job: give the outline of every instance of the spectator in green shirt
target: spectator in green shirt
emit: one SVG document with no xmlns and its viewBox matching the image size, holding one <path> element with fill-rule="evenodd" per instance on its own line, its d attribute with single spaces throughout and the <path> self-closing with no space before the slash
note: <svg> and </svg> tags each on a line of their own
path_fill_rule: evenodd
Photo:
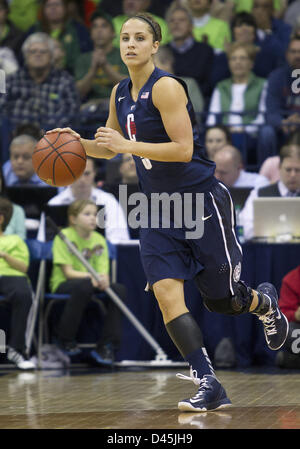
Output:
<svg viewBox="0 0 300 449">
<path fill-rule="evenodd" d="M 85 101 L 84 107 L 92 103 L 101 105 L 104 109 L 108 109 L 110 93 L 113 86 L 128 76 L 128 71 L 121 59 L 119 50 L 113 46 L 113 41 L 115 34 L 113 24 L 110 17 L 98 11 L 96 11 L 91 18 L 91 28 L 90 32 L 94 47 L 93 51 L 85 53 L 78 59 L 75 70 L 76 86 L 83 101 Z"/>
<path fill-rule="evenodd" d="M 29 251 L 24 241 L 17 235 L 5 235 L 4 233 L 13 213 L 12 203 L 6 198 L 0 197 L 0 294 L 5 296 L 5 305 L 11 305 L 10 337 L 8 345 L 7 359 L 16 365 L 16 367 L 22 370 L 34 369 L 35 365 L 27 359 L 26 350 L 27 350 L 26 339 L 27 330 L 30 325 L 31 310 L 32 304 L 32 290 L 26 274 L 29 266 Z"/>
<path fill-rule="evenodd" d="M 215 18 L 210 15 L 210 9 L 212 0 L 187 0 L 187 4 L 193 16 L 194 26 L 193 30 L 194 36 L 197 41 L 203 41 L 207 43 L 213 47 L 216 51 L 224 50 L 224 44 L 231 42 L 231 36 L 230 29 L 228 23 L 222 20 Z"/>
<path fill-rule="evenodd" d="M 100 275 L 100 282 L 96 281 L 77 257 L 70 252 L 65 242 L 57 235 L 53 242 L 53 268 L 50 281 L 51 292 L 71 295 L 66 302 L 62 315 L 55 329 L 55 334 L 59 347 L 70 357 L 79 355 L 81 351 L 76 342 L 76 337 L 82 317 L 87 305 L 95 293 L 103 291 L 110 286 L 118 296 L 124 299 L 126 293 L 123 284 L 110 284 L 109 277 L 109 257 L 107 244 L 105 238 L 96 231 L 96 217 L 98 209 L 95 203 L 90 200 L 77 200 L 68 207 L 69 227 L 62 230 L 65 235 L 77 248 L 89 263 Z M 110 299 L 107 303 L 107 310 L 101 336 L 96 349 L 90 352 L 89 362 L 99 365 L 112 365 L 114 358 L 114 354 L 120 343 L 121 318 L 119 310 Z"/>
</svg>

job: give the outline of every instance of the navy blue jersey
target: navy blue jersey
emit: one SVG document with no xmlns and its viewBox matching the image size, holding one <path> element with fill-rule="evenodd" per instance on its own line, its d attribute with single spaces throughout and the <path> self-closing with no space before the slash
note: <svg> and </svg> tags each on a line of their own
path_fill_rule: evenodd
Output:
<svg viewBox="0 0 300 449">
<path fill-rule="evenodd" d="M 210 188 L 215 181 L 214 175 L 215 163 L 205 158 L 204 148 L 200 144 L 197 129 L 194 111 L 189 96 L 187 108 L 193 128 L 194 142 L 194 148 L 192 160 L 188 163 L 178 162 L 161 162 L 133 156 L 135 161 L 141 189 L 147 195 L 156 192 L 160 193 L 165 192 L 169 193 L 174 192 L 201 192 Z M 152 101 L 152 88 L 156 81 L 162 77 L 168 76 L 174 78 L 183 85 L 188 97 L 187 87 L 183 81 L 165 71 L 155 68 L 147 81 L 140 91 L 136 102 L 132 99 L 131 92 L 132 83 L 130 78 L 122 80 L 117 88 L 115 101 L 118 120 L 125 138 L 137 141 L 153 143 L 171 142 L 165 130 L 159 110 L 155 107 Z"/>
</svg>

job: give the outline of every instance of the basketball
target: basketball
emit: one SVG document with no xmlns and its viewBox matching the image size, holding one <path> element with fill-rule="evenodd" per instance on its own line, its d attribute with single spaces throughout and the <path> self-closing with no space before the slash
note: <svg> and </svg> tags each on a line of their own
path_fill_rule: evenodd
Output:
<svg viewBox="0 0 300 449">
<path fill-rule="evenodd" d="M 46 134 L 37 144 L 32 156 L 32 161 L 34 170 L 41 180 L 50 185 L 59 187 L 63 186 L 67 186 L 75 182 L 82 174 L 86 165 L 86 154 L 84 148 L 78 139 L 77 139 L 68 132 L 62 133 L 56 133 Z"/>
</svg>

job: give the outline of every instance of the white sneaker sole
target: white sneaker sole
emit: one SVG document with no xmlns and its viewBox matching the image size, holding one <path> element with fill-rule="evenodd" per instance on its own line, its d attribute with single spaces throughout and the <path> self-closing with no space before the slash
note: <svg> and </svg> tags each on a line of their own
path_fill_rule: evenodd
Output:
<svg viewBox="0 0 300 449">
<path fill-rule="evenodd" d="M 197 412 L 201 413 L 202 412 L 208 412 L 223 409 L 227 408 L 232 406 L 232 403 L 221 404 L 218 406 L 214 408 L 210 409 L 204 408 L 206 407 L 201 408 L 195 407 L 191 404 L 186 402 L 179 402 L 178 404 L 178 408 L 180 411 Z"/>
</svg>

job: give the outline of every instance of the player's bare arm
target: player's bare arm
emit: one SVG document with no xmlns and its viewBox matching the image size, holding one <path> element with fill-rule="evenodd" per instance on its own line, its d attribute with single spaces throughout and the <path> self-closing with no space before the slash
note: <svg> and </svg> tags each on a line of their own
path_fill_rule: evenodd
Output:
<svg viewBox="0 0 300 449">
<path fill-rule="evenodd" d="M 155 144 L 127 140 L 117 131 L 108 127 L 100 127 L 95 135 L 98 146 L 103 146 L 117 153 L 130 153 L 142 157 L 158 161 L 171 162 L 190 162 L 193 152 L 193 132 L 186 106 L 187 102 L 187 98 L 184 89 L 174 78 L 164 77 L 157 81 L 153 88 L 152 95 L 153 102 L 155 106 L 160 112 L 165 129 L 172 142 L 159 143 Z"/>
</svg>

